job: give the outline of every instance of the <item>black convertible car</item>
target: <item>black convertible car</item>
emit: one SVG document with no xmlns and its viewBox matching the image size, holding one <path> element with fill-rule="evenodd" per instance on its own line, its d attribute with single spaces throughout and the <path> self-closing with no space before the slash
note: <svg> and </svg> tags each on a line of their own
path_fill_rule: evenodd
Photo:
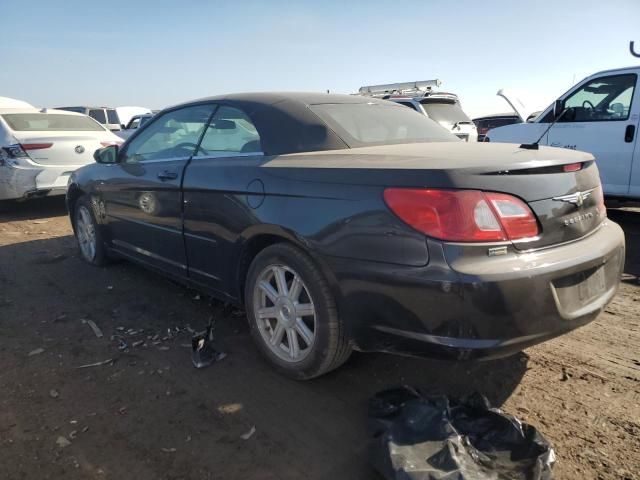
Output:
<svg viewBox="0 0 640 480">
<path fill-rule="evenodd" d="M 96 151 L 96 164 L 81 168 L 71 178 L 66 200 L 83 259 L 100 266 L 113 256 L 128 258 L 225 300 L 244 305 L 254 339 L 266 358 L 283 372 L 296 378 L 312 378 L 340 366 L 354 349 L 467 359 L 507 355 L 583 325 L 596 317 L 615 294 L 623 267 L 624 239 L 621 229 L 607 218 L 596 164 L 590 154 L 551 148 L 529 149 L 507 144 L 471 144 L 460 141 L 426 117 L 397 104 L 358 96 L 311 94 L 237 94 L 194 101 L 163 110 L 120 147 L 112 146 Z"/>
</svg>

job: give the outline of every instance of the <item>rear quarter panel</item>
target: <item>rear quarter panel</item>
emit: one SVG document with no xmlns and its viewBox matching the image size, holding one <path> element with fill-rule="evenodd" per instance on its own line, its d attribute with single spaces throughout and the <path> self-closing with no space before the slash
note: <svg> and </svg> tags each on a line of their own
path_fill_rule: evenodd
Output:
<svg viewBox="0 0 640 480">
<path fill-rule="evenodd" d="M 244 243 L 259 235 L 276 235 L 299 245 L 313 256 L 341 257 L 393 264 L 420 266 L 428 263 L 428 253 L 424 236 L 408 228 L 386 208 L 382 195 L 383 187 L 350 184 L 348 178 L 352 174 L 343 170 L 330 172 L 326 169 L 302 168 L 270 168 L 266 157 L 194 159 L 186 170 L 184 178 L 184 226 L 186 247 L 190 265 L 203 273 L 202 281 L 233 296 L 238 295 L 232 290 L 236 283 L 237 267 Z"/>
</svg>

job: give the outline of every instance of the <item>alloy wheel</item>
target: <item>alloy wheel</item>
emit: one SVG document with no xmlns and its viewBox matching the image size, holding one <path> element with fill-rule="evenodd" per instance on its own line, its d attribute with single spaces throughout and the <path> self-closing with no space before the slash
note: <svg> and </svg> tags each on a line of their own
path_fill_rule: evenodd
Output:
<svg viewBox="0 0 640 480">
<path fill-rule="evenodd" d="M 295 363 L 304 360 L 310 353 L 316 337 L 316 311 L 309 291 L 300 275 L 290 268 L 284 265 L 270 265 L 262 270 L 255 285 L 253 295 L 253 302 L 255 318 L 260 333 L 265 343 L 272 352 L 285 362 Z"/>
<path fill-rule="evenodd" d="M 94 224 L 89 210 L 82 204 L 78 209 L 76 216 L 76 234 L 81 252 L 87 261 L 93 261 L 96 255 L 96 233 Z"/>
</svg>

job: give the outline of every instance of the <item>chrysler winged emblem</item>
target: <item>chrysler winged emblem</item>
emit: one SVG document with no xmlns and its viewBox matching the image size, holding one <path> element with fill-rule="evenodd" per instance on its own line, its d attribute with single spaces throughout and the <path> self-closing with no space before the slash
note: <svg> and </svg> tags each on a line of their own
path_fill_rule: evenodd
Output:
<svg viewBox="0 0 640 480">
<path fill-rule="evenodd" d="M 585 200 L 590 197 L 595 188 L 586 191 L 578 192 L 571 194 L 557 197 L 553 197 L 552 200 L 556 201 L 560 201 L 570 203 L 575 205 L 579 208 L 583 205 Z"/>
</svg>

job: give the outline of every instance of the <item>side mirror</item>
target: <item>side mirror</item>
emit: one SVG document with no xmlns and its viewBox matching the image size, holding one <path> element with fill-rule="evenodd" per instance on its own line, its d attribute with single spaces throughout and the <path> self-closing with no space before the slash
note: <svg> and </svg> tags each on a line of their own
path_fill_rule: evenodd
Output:
<svg viewBox="0 0 640 480">
<path fill-rule="evenodd" d="M 106 147 L 96 150 L 93 155 L 94 159 L 97 163 L 104 164 L 113 164 L 117 163 L 118 151 L 118 145 L 111 145 Z"/>
<path fill-rule="evenodd" d="M 123 124 L 120 124 L 121 130 L 125 130 L 126 128 L 127 127 Z"/>
<path fill-rule="evenodd" d="M 557 120 L 563 112 L 565 108 L 565 104 L 564 100 L 559 99 L 555 101 L 553 111 L 553 116 L 555 120 Z"/>
</svg>

